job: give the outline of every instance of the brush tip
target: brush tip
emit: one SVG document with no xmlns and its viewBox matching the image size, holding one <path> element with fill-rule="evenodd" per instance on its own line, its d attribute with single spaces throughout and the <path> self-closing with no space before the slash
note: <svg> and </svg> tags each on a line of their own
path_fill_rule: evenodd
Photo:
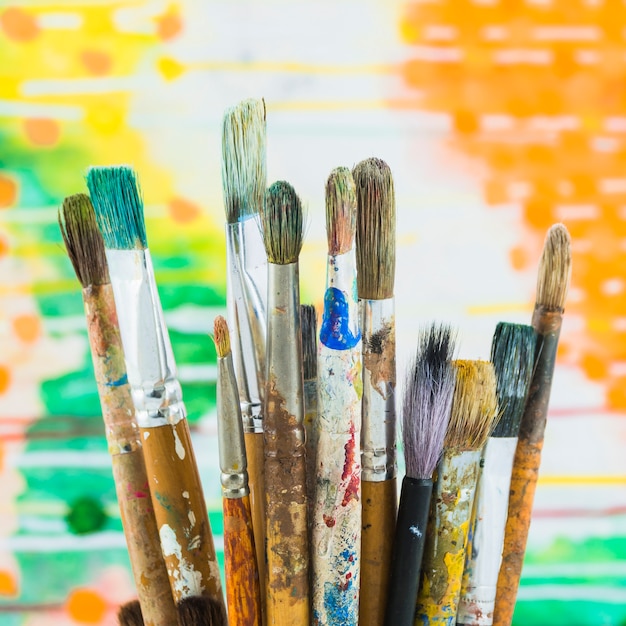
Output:
<svg viewBox="0 0 626 626">
<path fill-rule="evenodd" d="M 214 598 L 205 596 L 194 596 L 185 598 L 178 603 L 178 613 L 180 626 L 229 626 L 225 609 L 222 603 L 218 600 Z"/>
<path fill-rule="evenodd" d="M 214 340 L 217 352 L 219 358 L 223 358 L 230 354 L 231 350 L 229 331 L 227 323 L 223 316 L 217 316 L 214 321 Z"/>
<path fill-rule="evenodd" d="M 536 299 L 537 306 L 551 310 L 563 310 L 571 276 L 571 240 L 568 230 L 564 225 L 559 223 L 552 226 L 547 233 L 539 266 Z"/>
<path fill-rule="evenodd" d="M 235 223 L 259 212 L 262 205 L 266 182 L 266 114 L 264 99 L 247 99 L 226 110 L 223 121 L 222 144 L 222 179 L 226 218 L 229 223 Z"/>
<path fill-rule="evenodd" d="M 329 254 L 334 255 L 346 253 L 352 248 L 355 236 L 356 220 L 356 186 L 351 171 L 345 167 L 338 167 L 331 172 L 326 183 L 326 223 Z"/>
<path fill-rule="evenodd" d="M 140 605 L 139 600 L 133 600 L 123 605 L 122 605 L 118 611 L 117 615 L 119 626 L 143 626 L 144 622 Z"/>
<path fill-rule="evenodd" d="M 101 285 L 109 283 L 109 275 L 102 236 L 97 225 L 93 207 L 89 198 L 86 194 L 76 194 L 65 198 L 58 215 L 59 227 L 71 262 L 78 278 L 83 288 L 92 285 Z"/>
<path fill-rule="evenodd" d="M 303 379 L 308 380 L 315 379 L 317 375 L 317 319 L 314 305 L 304 304 L 300 306 L 301 318 L 302 351 L 303 357 Z"/>
<path fill-rule="evenodd" d="M 357 259 L 357 285 L 359 298 L 380 300 L 393 297 L 396 255 L 396 211 L 394 185 L 390 168 L 382 159 L 371 158 L 360 162 L 353 168 L 353 175 L 356 187 L 357 203 L 356 245 Z"/>
<path fill-rule="evenodd" d="M 111 167 L 93 167 L 88 170 L 86 179 L 99 226 L 107 248 L 112 249 L 147 249 L 147 241 L 141 195 L 136 175 L 132 168 L 125 166 L 113 166 Z"/>
<path fill-rule="evenodd" d="M 302 245 L 303 235 L 303 211 L 301 202 L 293 187 L 286 181 L 277 181 L 271 185 L 266 192 L 260 217 L 263 239 L 268 259 L 271 264 L 285 265 L 297 262 Z"/>
</svg>

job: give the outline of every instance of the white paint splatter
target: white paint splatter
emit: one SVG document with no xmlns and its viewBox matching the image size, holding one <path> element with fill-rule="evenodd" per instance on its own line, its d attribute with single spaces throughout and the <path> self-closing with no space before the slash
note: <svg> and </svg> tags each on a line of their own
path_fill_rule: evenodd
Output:
<svg viewBox="0 0 626 626">
<path fill-rule="evenodd" d="M 187 491 L 183 491 L 182 494 L 183 497 L 187 499 L 189 499 L 190 495 L 189 497 L 189 492 Z"/>
<path fill-rule="evenodd" d="M 204 590 L 202 582 L 202 573 L 195 570 L 194 566 L 182 557 L 182 550 L 174 531 L 169 525 L 163 524 L 159 531 L 163 554 L 166 557 L 174 556 L 178 561 L 178 567 L 174 574 L 174 590 L 182 597 L 201 595 Z"/>
<path fill-rule="evenodd" d="M 148 431 L 144 431 L 143 436 L 144 434 L 144 440 L 147 440 L 151 433 Z"/>
<path fill-rule="evenodd" d="M 417 526 L 410 526 L 409 531 L 418 538 L 422 536 L 422 533 Z"/>
<path fill-rule="evenodd" d="M 192 527 L 195 525 L 196 521 L 195 515 L 193 511 L 191 509 L 188 513 L 188 517 Z"/>
<path fill-rule="evenodd" d="M 175 442 L 175 449 L 177 454 L 182 461 L 184 459 L 186 454 L 185 449 L 175 429 L 173 430 Z"/>
</svg>

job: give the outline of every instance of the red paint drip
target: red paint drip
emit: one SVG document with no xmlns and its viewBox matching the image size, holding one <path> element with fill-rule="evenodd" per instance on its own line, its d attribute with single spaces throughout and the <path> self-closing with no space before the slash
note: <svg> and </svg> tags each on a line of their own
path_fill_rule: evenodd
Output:
<svg viewBox="0 0 626 626">
<path fill-rule="evenodd" d="M 346 488 L 342 502 L 342 506 L 346 506 L 351 500 L 358 500 L 358 493 L 360 485 L 360 477 L 358 474 L 354 475 L 353 473 Z"/>
<path fill-rule="evenodd" d="M 347 443 L 346 443 L 344 447 L 345 451 L 345 459 L 343 471 L 342 476 L 342 480 L 346 480 L 350 475 L 354 473 L 353 468 L 355 460 L 355 450 L 356 446 L 355 433 L 355 428 L 353 423 L 350 427 L 350 432 L 351 436 Z"/>
<path fill-rule="evenodd" d="M 336 520 L 332 517 L 325 514 L 323 514 L 323 519 L 326 525 L 330 528 L 334 527 Z"/>
</svg>

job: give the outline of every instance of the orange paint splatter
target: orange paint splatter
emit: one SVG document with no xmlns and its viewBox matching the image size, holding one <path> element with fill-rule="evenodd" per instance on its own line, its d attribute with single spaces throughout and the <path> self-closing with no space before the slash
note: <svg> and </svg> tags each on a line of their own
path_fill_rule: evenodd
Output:
<svg viewBox="0 0 626 626">
<path fill-rule="evenodd" d="M 178 7 L 174 5 L 170 5 L 164 14 L 156 18 L 157 32 L 158 36 L 163 40 L 170 40 L 174 38 L 182 31 L 183 23 L 180 16 Z"/>
<path fill-rule="evenodd" d="M 52 146 L 58 142 L 60 135 L 60 127 L 58 122 L 52 119 L 40 118 L 25 119 L 23 123 L 26 135 L 33 144 L 44 147 Z"/>
<path fill-rule="evenodd" d="M 15 204 L 17 199 L 18 184 L 15 180 L 4 175 L 0 174 L 0 208 L 6 208 Z"/>
<path fill-rule="evenodd" d="M 37 340 L 41 335 L 41 322 L 38 316 L 33 314 L 23 314 L 13 319 L 13 327 L 16 334 L 24 343 L 31 343 Z"/>
<path fill-rule="evenodd" d="M 92 624 L 96 624 L 100 623 L 104 616 L 107 608 L 106 602 L 97 592 L 87 589 L 77 589 L 72 592 L 68 598 L 67 606 L 67 610 L 70 616 L 75 620 L 83 623 Z"/>
<path fill-rule="evenodd" d="M 194 220 L 201 214 L 201 210 L 199 206 L 183 198 L 175 197 L 177 198 L 172 198 L 168 204 L 168 209 L 171 216 L 174 220 L 180 223 L 186 223 Z"/>
<path fill-rule="evenodd" d="M 0 14 L 0 27 L 9 39 L 21 42 L 27 42 L 37 37 L 40 31 L 38 25 L 34 16 L 20 8 L 16 7 L 10 7 Z"/>
<path fill-rule="evenodd" d="M 89 73 L 95 76 L 103 76 L 110 73 L 113 62 L 111 56 L 107 53 L 102 51 L 90 49 L 86 49 L 81 52 L 80 57 L 81 61 Z"/>
<path fill-rule="evenodd" d="M 9 242 L 6 236 L 1 233 L 0 234 L 0 259 L 4 256 L 9 252 L 10 248 Z"/>
<path fill-rule="evenodd" d="M 15 578 L 12 573 L 8 571 L 0 570 L 0 596 L 17 596 L 19 587 Z"/>
<path fill-rule="evenodd" d="M 9 368 L 5 365 L 0 364 L 0 395 L 7 391 L 11 384 L 11 372 Z"/>
<path fill-rule="evenodd" d="M 526 251 L 523 247 L 519 246 L 514 246 L 510 251 L 509 255 L 512 267 L 516 270 L 522 270 L 528 267 L 529 263 L 528 255 Z"/>
</svg>

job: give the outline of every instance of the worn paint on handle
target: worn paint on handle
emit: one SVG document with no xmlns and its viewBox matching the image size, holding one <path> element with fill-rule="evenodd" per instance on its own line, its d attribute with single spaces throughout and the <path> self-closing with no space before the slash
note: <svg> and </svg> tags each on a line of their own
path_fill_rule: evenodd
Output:
<svg viewBox="0 0 626 626">
<path fill-rule="evenodd" d="M 240 498 L 223 498 L 224 526 L 224 546 L 226 589 L 229 619 L 229 626 L 260 626 L 262 622 L 261 611 L 261 597 L 259 581 L 251 519 L 250 501 L 248 495 Z"/>
<path fill-rule="evenodd" d="M 454 452 L 446 449 L 437 470 L 437 478 L 433 492 L 430 515 L 428 525 L 429 530 L 424 552 L 420 588 L 418 594 L 415 625 L 420 626 L 455 626 L 457 610 L 461 587 L 466 547 L 481 454 L 480 450 L 476 451 Z"/>
<path fill-rule="evenodd" d="M 112 288 L 108 285 L 92 286 L 83 290 L 89 338 L 109 450 L 111 454 L 117 496 L 133 574 L 144 621 L 147 626 L 170 626 L 177 623 L 176 611 L 163 558 L 161 552 L 158 532 L 151 501 L 139 432 L 134 419 L 134 408 L 128 383 Z"/>
</svg>

